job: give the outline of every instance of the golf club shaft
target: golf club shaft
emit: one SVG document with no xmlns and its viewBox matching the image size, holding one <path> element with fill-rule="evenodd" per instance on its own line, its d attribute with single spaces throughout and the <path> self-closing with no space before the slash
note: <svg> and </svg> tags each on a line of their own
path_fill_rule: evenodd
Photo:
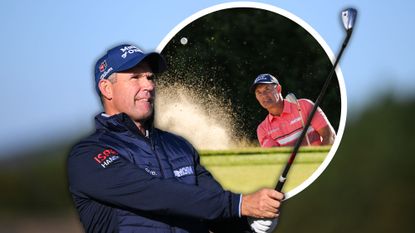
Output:
<svg viewBox="0 0 415 233">
<path fill-rule="evenodd" d="M 283 171 L 279 178 L 278 183 L 274 189 L 280 192 L 284 186 L 288 173 L 293 162 L 296 156 L 309 127 L 316 111 L 321 102 L 325 95 L 327 89 L 329 85 L 338 63 L 343 53 L 343 52 L 347 45 L 352 33 L 352 30 L 349 30 L 345 39 L 343 43 L 340 51 L 330 72 L 315 103 L 313 108 L 308 117 L 305 125 L 300 136 L 294 145 L 293 150 Z"/>
<path fill-rule="evenodd" d="M 303 129 L 305 128 L 305 124 L 303 118 L 303 116 L 300 104 L 299 103 L 297 98 L 295 96 L 295 99 L 299 115 L 300 115 L 301 120 Z M 305 136 L 307 143 L 308 146 L 312 145 L 311 144 L 309 138 L 307 134 L 307 131 L 305 135 Z"/>
</svg>

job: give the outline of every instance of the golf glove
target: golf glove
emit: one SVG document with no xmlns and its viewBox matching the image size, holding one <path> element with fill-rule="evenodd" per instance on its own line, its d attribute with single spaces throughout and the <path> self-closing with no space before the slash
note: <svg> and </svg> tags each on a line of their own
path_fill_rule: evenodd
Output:
<svg viewBox="0 0 415 233">
<path fill-rule="evenodd" d="M 278 223 L 278 218 L 270 219 L 264 219 L 248 218 L 248 222 L 252 230 L 256 233 L 271 233 L 276 227 Z"/>
</svg>

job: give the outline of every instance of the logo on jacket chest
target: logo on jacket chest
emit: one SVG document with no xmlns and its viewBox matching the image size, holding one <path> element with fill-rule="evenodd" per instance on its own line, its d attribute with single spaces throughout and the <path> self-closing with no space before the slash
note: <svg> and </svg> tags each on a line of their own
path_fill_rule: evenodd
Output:
<svg viewBox="0 0 415 233">
<path fill-rule="evenodd" d="M 148 173 L 153 176 L 158 176 L 158 173 L 154 170 L 151 169 L 147 167 L 145 167 L 144 170 Z"/>
<path fill-rule="evenodd" d="M 118 159 L 119 159 L 118 152 L 112 149 L 107 149 L 105 150 L 94 157 L 94 160 L 104 168 L 105 168 L 109 165 L 114 161 Z"/>
<path fill-rule="evenodd" d="M 194 174 L 194 172 L 192 166 L 184 166 L 186 167 L 182 167 L 178 169 L 174 170 L 173 171 L 175 177 L 180 177 L 188 175 Z"/>
</svg>

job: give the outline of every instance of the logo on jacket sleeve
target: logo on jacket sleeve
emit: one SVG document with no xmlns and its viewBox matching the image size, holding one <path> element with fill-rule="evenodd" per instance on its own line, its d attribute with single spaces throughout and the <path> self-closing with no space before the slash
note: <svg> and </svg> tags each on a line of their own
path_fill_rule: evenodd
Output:
<svg viewBox="0 0 415 233">
<path fill-rule="evenodd" d="M 116 160 L 120 159 L 119 158 L 118 152 L 112 149 L 105 149 L 105 150 L 94 157 L 94 160 L 104 168 L 105 168 L 109 165 Z"/>
</svg>

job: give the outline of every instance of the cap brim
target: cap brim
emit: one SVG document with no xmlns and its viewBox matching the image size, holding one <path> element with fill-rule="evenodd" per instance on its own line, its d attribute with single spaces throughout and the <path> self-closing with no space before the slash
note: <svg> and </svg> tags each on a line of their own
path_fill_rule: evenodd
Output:
<svg viewBox="0 0 415 233">
<path fill-rule="evenodd" d="M 255 90 L 257 85 L 262 84 L 276 84 L 274 82 L 268 81 L 270 82 L 265 81 L 263 82 L 259 82 L 251 85 L 250 89 L 251 90 L 249 91 L 253 93 Z"/>
<path fill-rule="evenodd" d="M 154 73 L 160 73 L 164 72 L 167 68 L 166 62 L 163 56 L 162 56 L 158 53 L 154 52 L 146 55 L 146 56 L 143 60 L 144 62 L 144 60 L 149 64 L 151 68 Z"/>
<path fill-rule="evenodd" d="M 145 54 L 144 56 L 136 57 L 125 63 L 117 69 L 116 68 L 116 72 L 125 71 L 134 67 L 143 62 L 147 62 L 154 73 L 160 73 L 166 70 L 166 63 L 164 59 L 159 53 L 153 52 L 151 53 Z"/>
</svg>

